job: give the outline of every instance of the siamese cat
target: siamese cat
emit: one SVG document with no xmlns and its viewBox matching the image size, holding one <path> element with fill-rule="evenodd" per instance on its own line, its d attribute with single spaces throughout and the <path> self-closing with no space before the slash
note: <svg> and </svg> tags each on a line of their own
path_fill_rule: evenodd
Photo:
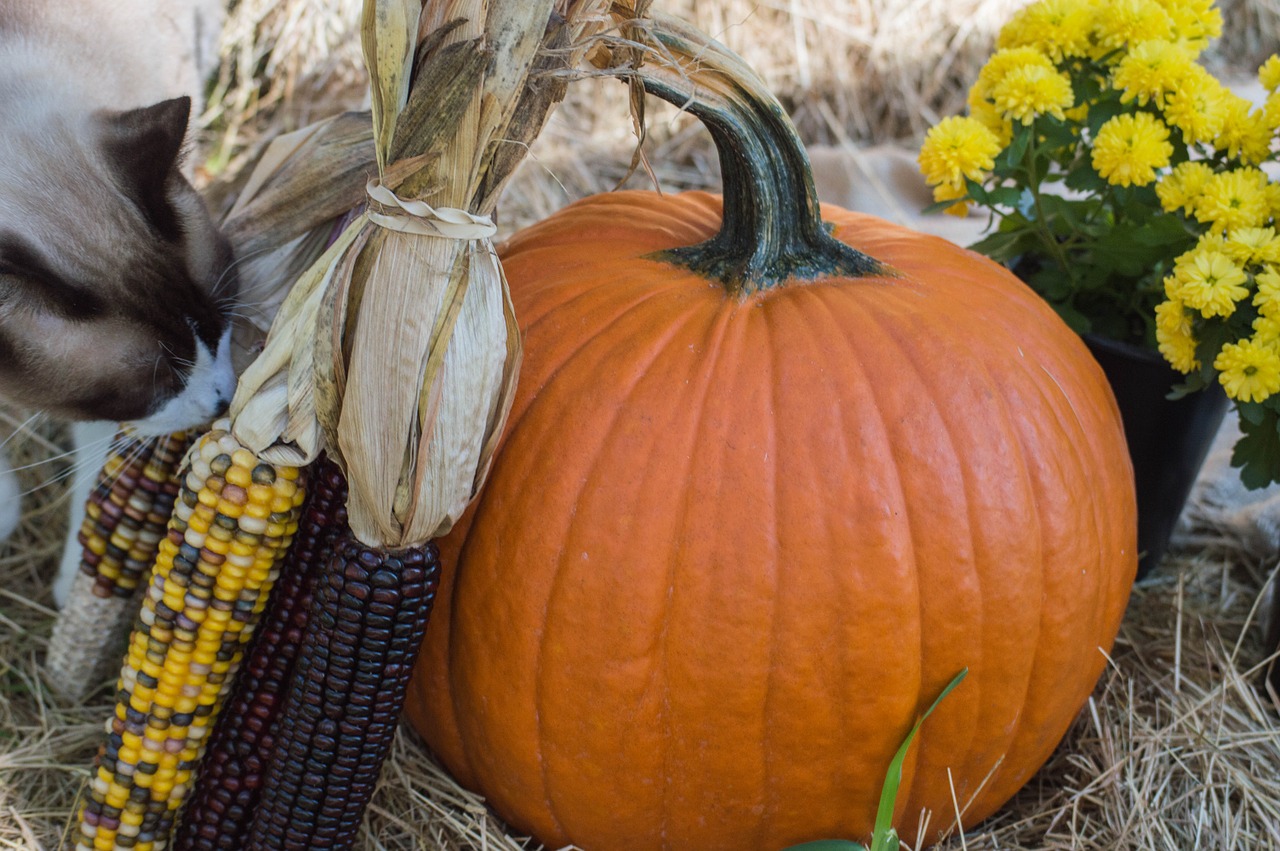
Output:
<svg viewBox="0 0 1280 851">
<path fill-rule="evenodd" d="M 201 52 L 221 12 L 220 3 L 205 0 L 0 0 L 0 209 L 0 396 L 56 416 L 83 422 L 130 423 L 140 435 L 159 435 L 205 423 L 225 409 L 236 386 L 230 351 L 230 310 L 237 288 L 231 251 L 182 169 L 193 95 L 199 93 Z M 90 484 L 96 471 L 91 462 L 76 459 Z M 80 505 L 89 485 L 81 482 L 72 505 Z M 104 431 L 77 429 L 78 440 Z"/>
</svg>

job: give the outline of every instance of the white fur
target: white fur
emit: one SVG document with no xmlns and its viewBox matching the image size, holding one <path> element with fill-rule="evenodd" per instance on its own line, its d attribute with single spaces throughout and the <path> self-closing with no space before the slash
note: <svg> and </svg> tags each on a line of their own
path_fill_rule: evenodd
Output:
<svg viewBox="0 0 1280 851">
<path fill-rule="evenodd" d="M 147 418 L 130 424 L 135 432 L 143 436 L 162 436 L 208 422 L 225 410 L 235 390 L 237 378 L 231 362 L 231 328 L 221 336 L 216 352 L 211 352 L 207 346 L 197 338 L 197 355 L 183 391 Z"/>
</svg>

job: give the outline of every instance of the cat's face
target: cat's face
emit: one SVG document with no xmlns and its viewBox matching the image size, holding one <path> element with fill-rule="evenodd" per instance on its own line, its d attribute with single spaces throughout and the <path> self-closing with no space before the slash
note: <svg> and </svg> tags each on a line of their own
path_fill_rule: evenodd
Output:
<svg viewBox="0 0 1280 851">
<path fill-rule="evenodd" d="M 230 248 L 212 222 L 201 199 L 180 174 L 177 166 L 190 104 L 184 97 L 135 111 L 93 114 L 86 127 L 63 121 L 64 133 L 49 133 L 58 120 L 30 121 L 39 133 L 12 126 L 0 131 L 0 392 L 20 402 L 72 419 L 132 420 L 143 434 L 160 434 L 201 424 L 223 411 L 234 390 L 228 310 L 237 290 Z"/>
</svg>

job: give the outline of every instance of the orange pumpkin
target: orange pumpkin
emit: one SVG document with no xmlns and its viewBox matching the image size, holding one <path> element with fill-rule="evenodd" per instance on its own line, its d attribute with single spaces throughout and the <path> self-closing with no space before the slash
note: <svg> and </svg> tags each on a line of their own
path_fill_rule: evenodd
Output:
<svg viewBox="0 0 1280 851">
<path fill-rule="evenodd" d="M 926 722 L 906 764 L 896 817 L 899 834 L 913 839 L 923 810 L 934 838 L 954 825 L 951 785 L 970 825 L 1004 803 L 1049 756 L 1091 691 L 1118 628 L 1136 566 L 1134 494 L 1119 417 L 1106 381 L 1078 338 L 1017 278 L 977 254 L 875 219 L 826 206 L 832 241 L 819 225 L 807 176 L 784 165 L 751 163 L 739 123 L 775 135 L 779 110 L 754 104 L 752 117 L 702 108 L 721 148 L 727 203 L 712 195 L 623 192 L 583 200 L 509 240 L 503 256 L 526 346 L 521 382 L 501 448 L 478 502 L 443 544 L 447 574 L 409 696 L 408 716 L 459 782 L 482 793 L 501 816 L 553 848 L 572 842 L 586 849 L 775 849 L 816 838 L 867 838 L 887 764 L 920 712 L 962 666 L 971 674 Z"/>
</svg>

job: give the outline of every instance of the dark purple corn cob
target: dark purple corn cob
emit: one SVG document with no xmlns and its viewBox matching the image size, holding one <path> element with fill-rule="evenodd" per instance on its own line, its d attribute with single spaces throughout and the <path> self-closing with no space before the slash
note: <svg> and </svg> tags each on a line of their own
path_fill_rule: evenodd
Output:
<svg viewBox="0 0 1280 851">
<path fill-rule="evenodd" d="M 310 493 L 291 549 L 284 562 L 269 605 L 243 663 L 233 695 L 215 723 L 215 729 L 175 835 L 173 847 L 179 851 L 236 851 L 247 848 L 246 840 L 261 795 L 266 763 L 274 747 L 292 673 L 297 661 L 315 584 L 337 538 L 346 532 L 346 481 L 336 465 L 322 457 L 309 470 Z"/>
<path fill-rule="evenodd" d="M 245 848 L 314 851 L 351 848 L 397 729 L 412 669 L 424 634 L 439 582 L 439 556 L 435 544 L 394 552 L 368 547 L 344 536 L 323 568 L 312 603 L 285 710 L 289 722 L 280 728 L 264 780 L 263 794 Z"/>
</svg>

